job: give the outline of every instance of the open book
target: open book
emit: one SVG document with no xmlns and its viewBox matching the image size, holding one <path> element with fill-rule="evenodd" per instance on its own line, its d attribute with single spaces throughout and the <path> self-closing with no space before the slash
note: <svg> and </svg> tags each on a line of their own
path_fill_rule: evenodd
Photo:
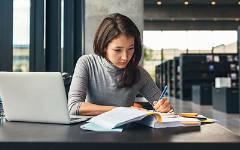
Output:
<svg viewBox="0 0 240 150">
<path fill-rule="evenodd" d="M 134 122 L 146 125 L 147 126 L 154 128 L 179 127 L 177 126 L 198 126 L 201 124 L 199 120 L 194 118 L 185 118 L 175 115 L 174 116 L 170 115 L 162 115 L 161 113 L 149 111 L 141 110 L 133 108 L 125 107 L 118 107 L 111 110 L 100 115 L 94 117 L 87 121 L 88 123 L 81 126 L 82 129 L 98 131 L 122 131 L 124 125 Z"/>
</svg>

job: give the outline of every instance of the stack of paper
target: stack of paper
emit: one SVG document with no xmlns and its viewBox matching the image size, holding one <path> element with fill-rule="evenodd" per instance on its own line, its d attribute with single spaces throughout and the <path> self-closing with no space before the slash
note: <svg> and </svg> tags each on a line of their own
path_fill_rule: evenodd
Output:
<svg viewBox="0 0 240 150">
<path fill-rule="evenodd" d="M 89 120 L 88 123 L 81 126 L 82 129 L 96 131 L 109 131 L 122 132 L 124 125 L 128 124 L 132 122 L 140 123 L 153 128 L 165 128 L 169 127 L 190 126 L 199 126 L 201 123 L 198 119 L 194 118 L 187 118 L 181 117 L 178 115 L 163 115 L 160 113 L 141 110 L 133 108 L 125 107 L 117 107 L 110 111 L 104 113 L 100 115 L 94 117 Z"/>
<path fill-rule="evenodd" d="M 152 117 L 147 117 L 143 119 L 140 121 L 138 122 L 140 123 L 153 128 L 163 128 L 172 127 L 189 126 L 200 126 L 201 124 L 200 120 L 199 120 L 195 118 L 186 118 L 176 115 L 174 115 L 174 117 L 162 115 L 162 121 L 160 122 L 155 122 Z"/>
</svg>

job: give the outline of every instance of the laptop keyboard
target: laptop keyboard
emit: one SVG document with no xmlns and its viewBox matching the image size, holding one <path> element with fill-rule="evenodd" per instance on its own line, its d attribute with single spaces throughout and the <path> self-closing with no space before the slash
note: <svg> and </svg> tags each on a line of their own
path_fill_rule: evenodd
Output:
<svg viewBox="0 0 240 150">
<path fill-rule="evenodd" d="M 82 116 L 76 115 L 78 116 L 74 115 L 70 115 L 70 121 L 80 120 L 85 121 L 91 118 L 93 117 L 91 116 Z"/>
<path fill-rule="evenodd" d="M 79 119 L 81 118 L 70 118 L 70 121 L 74 121 Z"/>
</svg>

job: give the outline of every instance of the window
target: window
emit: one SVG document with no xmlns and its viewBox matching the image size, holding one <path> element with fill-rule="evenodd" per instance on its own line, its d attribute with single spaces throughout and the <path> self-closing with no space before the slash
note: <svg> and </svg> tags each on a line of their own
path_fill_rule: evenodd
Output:
<svg viewBox="0 0 240 150">
<path fill-rule="evenodd" d="M 194 50 L 210 50 L 214 47 L 218 48 L 216 47 L 223 45 L 228 45 L 232 43 L 236 43 L 237 39 L 237 31 L 215 31 L 205 30 L 198 31 L 195 30 L 191 31 L 144 31 L 143 34 L 143 42 L 146 47 L 156 50 L 166 49 L 170 49 L 187 50 L 185 49 Z"/>
<path fill-rule="evenodd" d="M 21 72 L 30 71 L 62 71 L 72 73 L 77 60 L 82 54 L 84 35 L 84 13 L 85 1 L 77 1 L 61 0 L 57 1 L 43 0 L 6 0 L 2 1 L 0 0 L 0 31 L 2 36 L 0 36 L 0 51 L 2 55 L 0 55 L 0 71 L 17 71 Z"/>
<path fill-rule="evenodd" d="M 183 53 L 237 53 L 237 31 L 231 30 L 220 31 L 210 30 L 192 30 L 190 31 L 183 30 L 179 31 L 143 31 L 143 43 L 145 48 L 144 51 L 146 55 L 151 50 L 151 58 L 145 59 L 144 62 L 144 67 L 151 75 L 154 79 L 155 73 L 155 66 L 160 63 L 178 56 Z M 208 61 L 213 61 L 218 62 L 220 58 L 216 57 L 212 58 L 212 56 L 208 56 Z M 208 69 L 214 69 L 213 67 Z"/>
<path fill-rule="evenodd" d="M 13 3 L 13 71 L 15 71 L 24 72 L 29 71 L 29 47 L 30 27 L 30 0 L 14 0 Z"/>
</svg>

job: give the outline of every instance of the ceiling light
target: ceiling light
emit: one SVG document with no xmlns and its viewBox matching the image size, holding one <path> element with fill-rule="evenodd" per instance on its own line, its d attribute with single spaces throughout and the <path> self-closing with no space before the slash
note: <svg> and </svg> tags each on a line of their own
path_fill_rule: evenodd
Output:
<svg viewBox="0 0 240 150">
<path fill-rule="evenodd" d="M 159 0 L 155 2 L 157 3 L 156 4 L 159 6 L 163 3 Z"/>
<path fill-rule="evenodd" d="M 184 5 L 188 5 L 190 3 L 188 1 L 184 1 Z"/>
<path fill-rule="evenodd" d="M 239 18 L 235 18 L 235 21 L 239 21 Z"/>
<path fill-rule="evenodd" d="M 216 5 L 216 2 L 215 1 L 211 1 L 211 5 Z"/>
<path fill-rule="evenodd" d="M 238 5 L 240 5 L 240 1 L 238 1 Z"/>
</svg>

